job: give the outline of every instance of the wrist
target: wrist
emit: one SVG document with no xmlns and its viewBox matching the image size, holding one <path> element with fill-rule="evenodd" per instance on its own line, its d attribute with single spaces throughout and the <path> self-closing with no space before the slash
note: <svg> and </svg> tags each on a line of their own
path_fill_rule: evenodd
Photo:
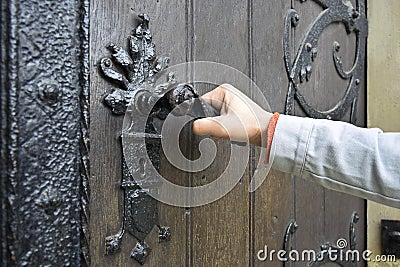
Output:
<svg viewBox="0 0 400 267">
<path fill-rule="evenodd" d="M 263 147 L 267 147 L 267 133 L 268 125 L 270 121 L 273 116 L 273 114 L 269 112 L 265 111 L 258 116 L 258 121 L 257 136 L 253 142 L 250 142 L 253 144 L 257 146 Z"/>
</svg>

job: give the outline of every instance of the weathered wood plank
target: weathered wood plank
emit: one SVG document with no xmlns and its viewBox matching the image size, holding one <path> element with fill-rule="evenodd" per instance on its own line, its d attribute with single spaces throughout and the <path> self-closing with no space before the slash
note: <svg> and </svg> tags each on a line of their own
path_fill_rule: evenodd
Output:
<svg viewBox="0 0 400 267">
<path fill-rule="evenodd" d="M 232 191 L 219 200 L 209 205 L 190 209 L 193 221 L 192 230 L 193 241 L 192 246 L 192 266 L 249 266 L 248 242 L 249 238 L 249 195 L 247 191 L 248 179 L 248 171 L 242 176 L 242 181 Z M 248 39 L 247 6 L 246 1 L 208 1 L 194 1 L 194 35 L 193 52 L 194 60 L 205 60 L 214 61 L 229 65 L 248 75 L 249 70 L 248 65 Z M 212 165 L 204 171 L 193 174 L 193 185 L 196 186 L 211 182 L 225 169 L 230 157 L 229 148 L 229 143 L 224 141 L 218 144 L 218 156 Z M 238 77 L 231 77 L 224 82 L 234 83 Z M 215 86 L 207 86 L 199 88 L 203 91 L 210 90 Z M 230 176 L 238 175 L 238 171 L 233 171 Z"/>
<path fill-rule="evenodd" d="M 92 196 L 91 203 L 91 241 L 90 246 L 93 266 L 140 266 L 130 256 L 130 252 L 137 241 L 127 233 L 123 239 L 121 252 L 115 255 L 105 256 L 104 237 L 117 232 L 122 219 L 120 205 L 122 201 L 122 192 L 119 187 L 121 179 L 121 149 L 119 139 L 119 133 L 122 126 L 122 118 L 111 115 L 110 111 L 102 104 L 102 99 L 112 86 L 103 79 L 98 71 L 97 64 L 100 58 L 109 53 L 105 47 L 109 42 L 123 45 L 127 44 L 127 38 L 138 22 L 137 14 L 144 12 L 151 16 L 150 26 L 158 54 L 169 55 L 172 64 L 186 61 L 186 51 L 188 46 L 186 40 L 186 1 L 177 0 L 173 1 L 116 1 L 91 1 L 91 134 L 91 168 L 92 172 L 91 183 Z M 171 227 L 172 235 L 170 243 L 158 243 L 157 232 L 156 228 L 145 240 L 153 250 L 147 260 L 148 266 L 185 266 L 185 256 L 186 230 L 186 218 L 184 209 L 159 204 L 159 215 L 161 223 Z M 184 180 L 184 176 L 176 175 L 165 175 L 172 180 Z M 168 165 L 161 163 L 161 170 L 167 173 L 172 172 Z"/>
<path fill-rule="evenodd" d="M 282 43 L 284 31 L 285 16 L 291 5 L 291 1 L 268 1 L 254 0 L 252 10 L 253 68 L 253 79 L 263 93 L 270 105 L 271 111 L 283 112 L 284 108 L 288 82 L 284 64 Z M 291 176 L 277 171 L 272 170 L 262 185 L 254 194 L 254 198 L 252 212 L 254 218 L 253 223 L 253 247 L 251 254 L 254 266 L 282 266 L 282 263 L 276 259 L 272 262 L 267 259 L 264 263 L 257 258 L 257 251 L 264 249 L 266 245 L 269 251 L 273 250 L 280 250 L 282 247 L 284 235 L 286 227 L 293 215 L 293 182 Z M 256 160 L 258 161 L 259 153 L 257 154 Z"/>
</svg>

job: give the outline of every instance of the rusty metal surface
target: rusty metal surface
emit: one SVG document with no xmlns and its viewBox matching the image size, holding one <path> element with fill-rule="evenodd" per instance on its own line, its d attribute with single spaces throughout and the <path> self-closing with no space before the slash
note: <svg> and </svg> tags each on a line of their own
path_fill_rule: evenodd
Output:
<svg viewBox="0 0 400 267">
<path fill-rule="evenodd" d="M 340 120 L 351 107 L 351 123 L 355 123 L 356 120 L 355 113 L 360 82 L 364 69 L 366 40 L 368 29 L 364 3 L 358 0 L 354 8 L 349 1 L 321 0 L 313 0 L 323 7 L 323 10 L 313 23 L 308 30 L 298 49 L 297 54 L 293 57 L 290 51 L 290 32 L 292 27 L 296 27 L 301 21 L 300 17 L 294 9 L 288 11 L 285 22 L 285 33 L 283 42 L 284 48 L 284 58 L 287 74 L 289 79 L 289 83 L 285 109 L 285 114 L 293 114 L 294 101 L 296 100 L 307 115 L 313 118 L 320 118 L 336 120 Z M 311 106 L 304 97 L 301 92 L 300 87 L 304 86 L 310 79 L 313 73 L 313 65 L 315 60 L 318 55 L 318 41 L 324 29 L 329 25 L 336 22 L 343 23 L 348 34 L 355 33 L 356 37 L 356 47 L 354 64 L 349 71 L 343 69 L 342 61 L 338 55 L 340 49 L 340 45 L 337 41 L 333 45 L 332 55 L 335 67 L 339 76 L 343 79 L 348 81 L 348 85 L 344 96 L 331 110 L 321 111 Z"/>
</svg>

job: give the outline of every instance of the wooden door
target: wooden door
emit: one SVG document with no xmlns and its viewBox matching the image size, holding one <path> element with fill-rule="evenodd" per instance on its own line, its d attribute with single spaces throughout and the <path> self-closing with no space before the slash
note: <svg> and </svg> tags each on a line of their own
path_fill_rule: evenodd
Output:
<svg viewBox="0 0 400 267">
<path fill-rule="evenodd" d="M 122 1 L 90 1 L 90 136 L 91 140 L 90 161 L 91 170 L 90 183 L 91 188 L 90 211 L 90 250 L 92 266 L 138 266 L 137 262 L 129 256 L 136 242 L 135 238 L 128 234 L 123 237 L 121 251 L 112 255 L 105 255 L 105 237 L 117 232 L 122 219 L 121 203 L 123 198 L 120 188 L 121 174 L 121 149 L 119 136 L 123 118 L 112 115 L 102 101 L 112 86 L 101 75 L 98 67 L 99 61 L 107 52 L 105 46 L 111 42 L 123 45 L 127 43 L 127 37 L 139 22 L 137 14 L 146 13 L 151 17 L 150 26 L 158 54 L 167 54 L 171 59 L 170 65 L 191 61 L 214 61 L 234 67 L 254 80 L 268 100 L 273 111 L 284 112 L 289 83 L 284 58 L 283 44 L 285 29 L 285 19 L 289 10 L 295 8 L 300 18 L 297 27 L 290 27 L 290 51 L 294 58 L 308 28 L 323 10 L 325 1 L 264 0 L 232 1 L 214 0 Z M 283 264 L 276 259 L 272 262 L 259 261 L 256 253 L 265 247 L 277 250 L 282 248 L 286 228 L 291 219 L 295 219 L 299 227 L 291 240 L 291 246 L 297 250 L 312 249 L 319 251 L 320 245 L 328 241 L 334 243 L 340 238 L 348 238 L 348 225 L 353 211 L 359 212 L 360 220 L 356 229 L 358 249 L 362 250 L 364 246 L 364 200 L 328 190 L 287 174 L 272 170 L 260 188 L 255 193 L 249 193 L 248 186 L 260 152 L 252 147 L 246 172 L 233 190 L 219 200 L 208 205 L 194 208 L 181 208 L 159 203 L 158 210 L 160 222 L 170 227 L 172 235 L 169 242 L 159 243 L 156 228 L 145 238 L 152 250 L 146 261 L 146 266 L 279 266 Z M 351 66 L 356 48 L 355 33 L 348 35 L 341 23 L 334 23 L 326 28 L 320 37 L 317 56 L 313 66 L 314 72 L 302 88 L 305 97 L 314 108 L 327 110 L 336 104 L 344 94 L 348 82 L 339 78 L 332 60 L 332 45 L 334 41 L 340 42 L 343 61 L 346 68 Z M 202 185 L 213 180 L 216 174 L 221 172 L 229 154 L 229 145 L 223 142 L 218 145 L 218 161 L 202 172 L 186 173 L 171 166 L 164 157 L 161 163 L 161 174 L 176 183 L 188 186 Z M 362 75 L 356 112 L 358 125 L 365 125 L 365 86 Z M 186 154 L 194 156 L 198 153 L 196 138 L 186 131 L 181 140 Z M 296 101 L 293 110 L 293 115 L 306 116 Z M 202 93 L 213 88 L 209 85 L 198 88 Z M 349 110 L 342 119 L 349 121 Z"/>
<path fill-rule="evenodd" d="M 122 237 L 120 252 L 106 256 L 105 238 L 117 232 L 123 220 L 124 198 L 121 188 L 122 154 L 120 139 L 122 117 L 113 115 L 104 103 L 104 98 L 114 85 L 105 80 L 100 71 L 100 59 L 108 53 L 105 45 L 112 43 L 127 46 L 127 38 L 140 22 L 137 14 L 146 13 L 151 17 L 150 28 L 158 54 L 169 55 L 171 65 L 192 61 L 211 61 L 226 64 L 242 72 L 255 82 L 268 100 L 271 110 L 301 116 L 325 114 L 308 110 L 300 105 L 298 91 L 312 108 L 326 111 L 338 104 L 350 84 L 356 89 L 357 104 L 344 109 L 345 113 L 331 118 L 348 121 L 357 117 L 356 125 L 365 126 L 365 86 L 364 65 L 366 29 L 365 0 L 246 0 L 178 0 L 128 1 L 52 0 L 30 1 L 3 0 L 1 14 L 0 131 L 0 210 L 1 238 L 0 261 L 3 266 L 139 266 L 138 262 L 130 256 L 137 240 L 128 233 Z M 365 205 L 364 200 L 327 190 L 296 177 L 272 170 L 257 192 L 249 193 L 248 188 L 261 152 L 256 148 L 251 148 L 245 172 L 233 190 L 217 201 L 200 207 L 182 208 L 160 203 L 156 205 L 159 223 L 170 227 L 171 237 L 169 242 L 159 242 L 158 229 L 154 228 L 144 239 L 152 250 L 146 258 L 145 266 L 280 266 L 285 263 L 277 259 L 262 261 L 257 254 L 267 246 L 270 251 L 283 248 L 285 238 L 288 249 L 319 251 L 321 243 L 335 244 L 341 237 L 354 242 L 349 236 L 349 223 L 354 210 L 361 220 L 355 225 L 358 251 L 364 251 Z M 170 181 L 187 187 L 209 184 L 225 169 L 230 153 L 229 141 L 217 143 L 217 160 L 204 171 L 188 173 L 173 166 L 161 155 L 160 173 Z M 186 128 L 181 134 L 181 149 L 188 158 L 194 159 L 199 156 L 198 139 Z M 202 93 L 211 90 L 213 85 L 200 83 L 196 88 Z M 255 90 L 245 91 L 257 101 L 260 97 Z M 298 226 L 295 232 L 286 230 L 295 220 Z M 235 84 L 237 76 L 223 81 Z M 289 263 L 294 266 L 303 266 L 304 262 Z"/>
</svg>

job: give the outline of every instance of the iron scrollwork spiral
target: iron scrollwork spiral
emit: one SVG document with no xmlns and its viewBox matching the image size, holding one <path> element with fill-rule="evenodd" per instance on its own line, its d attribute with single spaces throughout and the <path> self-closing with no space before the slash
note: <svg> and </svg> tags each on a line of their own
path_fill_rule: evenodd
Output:
<svg viewBox="0 0 400 267">
<path fill-rule="evenodd" d="M 333 244 L 326 242 L 320 245 L 321 250 L 318 252 L 311 250 L 303 250 L 301 254 L 302 260 L 304 261 L 308 260 L 307 267 L 314 267 L 323 266 L 329 263 L 333 263 L 339 266 L 346 267 L 356 267 L 359 260 L 360 260 L 359 253 L 356 249 L 357 242 L 356 241 L 356 229 L 355 227 L 360 218 L 357 212 L 352 212 L 351 219 L 349 225 L 348 240 L 341 238 L 337 240 L 336 244 Z M 298 253 L 298 251 L 293 249 L 293 238 L 299 226 L 296 221 L 292 219 L 287 226 L 284 237 L 283 247 L 283 251 L 285 251 L 285 255 L 290 255 L 283 263 L 283 267 L 290 266 L 295 262 L 300 260 L 300 255 L 295 253 L 291 254 L 293 251 Z"/>
<path fill-rule="evenodd" d="M 320 118 L 336 120 L 340 120 L 351 107 L 350 116 L 350 122 L 355 124 L 356 118 L 355 114 L 360 83 L 364 70 L 364 64 L 366 44 L 366 39 L 368 30 L 367 21 L 365 14 L 365 5 L 361 0 L 357 0 L 355 8 L 349 1 L 343 0 L 312 0 L 322 6 L 323 10 L 309 27 L 298 49 L 296 56 L 293 62 L 290 50 L 290 36 L 291 28 L 297 26 L 300 20 L 298 13 L 294 9 L 290 9 L 287 14 L 285 22 L 285 31 L 283 43 L 284 49 L 284 57 L 285 65 L 289 81 L 285 110 L 285 114 L 293 114 L 293 108 L 295 99 L 307 115 L 313 118 Z M 324 29 L 332 23 L 343 23 L 346 29 L 347 34 L 355 33 L 356 39 L 356 44 L 355 59 L 350 70 L 346 71 L 338 54 L 340 50 L 340 44 L 334 41 L 332 54 L 335 67 L 339 76 L 343 79 L 348 81 L 348 85 L 344 95 L 340 101 L 331 109 L 324 111 L 318 110 L 310 105 L 302 94 L 299 88 L 300 84 L 309 81 L 313 70 L 313 65 L 318 53 L 318 41 Z"/>
</svg>

